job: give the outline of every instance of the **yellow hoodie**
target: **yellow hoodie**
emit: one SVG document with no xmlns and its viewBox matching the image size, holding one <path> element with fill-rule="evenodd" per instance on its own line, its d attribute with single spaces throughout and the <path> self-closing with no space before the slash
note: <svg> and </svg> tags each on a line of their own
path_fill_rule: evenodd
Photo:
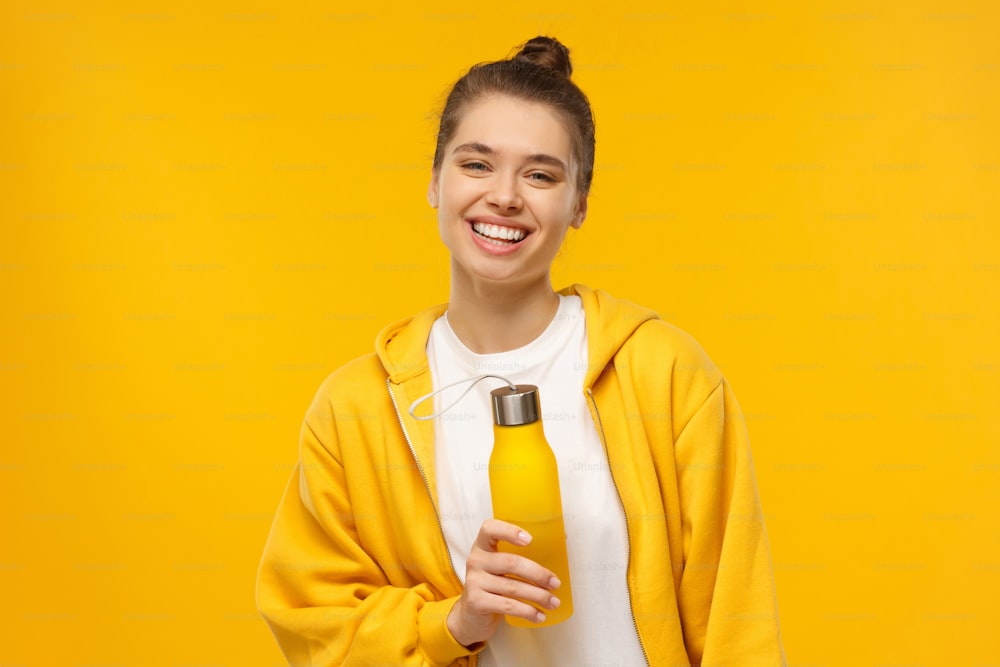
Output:
<svg viewBox="0 0 1000 667">
<path fill-rule="evenodd" d="M 463 589 L 453 568 L 436 510 L 433 423 L 414 420 L 406 411 L 411 402 L 433 390 L 424 347 L 432 324 L 446 309 L 442 304 L 385 328 L 376 339 L 376 352 L 352 361 L 326 377 L 302 422 L 298 461 L 277 510 L 257 576 L 257 604 L 291 666 L 474 665 L 482 644 L 468 648 L 457 643 L 446 628 L 446 617 Z M 608 456 L 609 464 L 625 513 L 630 551 L 627 578 L 636 631 L 650 666 L 777 667 L 785 665 L 767 537 L 757 492 L 747 432 L 738 403 L 725 379 L 694 338 L 643 308 L 580 284 L 561 291 L 582 297 L 590 349 L 584 390 Z"/>
</svg>

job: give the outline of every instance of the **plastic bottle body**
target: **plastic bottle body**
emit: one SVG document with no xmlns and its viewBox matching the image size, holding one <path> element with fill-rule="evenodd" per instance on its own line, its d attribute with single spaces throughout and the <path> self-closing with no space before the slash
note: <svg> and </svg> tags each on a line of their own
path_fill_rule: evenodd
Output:
<svg viewBox="0 0 1000 667">
<path fill-rule="evenodd" d="M 562 583 L 553 593 L 560 599 L 560 606 L 554 610 L 538 607 L 546 616 L 545 622 L 537 623 L 514 617 L 506 616 L 507 623 L 520 627 L 536 627 L 556 624 L 570 617 L 573 610 L 565 532 L 556 459 L 544 436 L 542 424 L 540 420 L 531 423 L 514 426 L 502 426 L 494 424 L 494 445 L 489 464 L 489 472 L 494 518 L 515 524 L 532 535 L 532 543 L 522 547 L 500 541 L 499 550 L 524 556 L 553 571 Z"/>
</svg>

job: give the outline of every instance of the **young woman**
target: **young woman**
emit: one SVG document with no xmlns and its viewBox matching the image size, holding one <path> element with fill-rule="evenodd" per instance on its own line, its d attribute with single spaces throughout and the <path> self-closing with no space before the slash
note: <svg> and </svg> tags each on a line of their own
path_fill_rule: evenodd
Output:
<svg viewBox="0 0 1000 667">
<path fill-rule="evenodd" d="M 257 605 L 292 665 L 785 665 L 766 533 L 760 510 L 746 428 L 729 384 L 693 338 L 645 309 L 580 284 L 553 291 L 550 267 L 568 229 L 584 223 L 594 160 L 594 125 L 588 100 L 572 81 L 568 49 L 554 39 L 538 37 L 527 42 L 513 59 L 475 66 L 454 85 L 442 114 L 427 201 L 438 211 L 440 236 L 451 253 L 450 301 L 387 327 L 378 335 L 375 352 L 339 368 L 322 383 L 302 425 L 299 462 L 280 503 L 258 573 Z M 518 526 L 492 518 L 488 478 L 492 423 L 488 383 L 483 382 L 434 421 L 417 421 L 408 410 L 416 399 L 453 382 L 489 373 L 539 387 L 545 433 L 558 459 L 569 555 L 574 614 L 559 625 L 522 628 L 505 623 L 503 614 L 540 622 L 546 609 L 558 608 L 561 582 L 543 564 L 497 550 L 500 542 L 522 545 L 532 538 Z"/>
</svg>

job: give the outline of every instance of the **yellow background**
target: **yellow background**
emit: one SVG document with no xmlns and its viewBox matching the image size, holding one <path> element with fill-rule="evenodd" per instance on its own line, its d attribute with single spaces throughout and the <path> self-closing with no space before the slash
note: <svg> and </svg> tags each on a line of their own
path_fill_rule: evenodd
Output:
<svg viewBox="0 0 1000 667">
<path fill-rule="evenodd" d="M 472 63 L 505 57 L 516 44 L 540 33 L 556 35 L 573 50 L 575 78 L 593 102 L 598 132 L 597 166 L 588 220 L 568 241 L 554 268 L 556 286 L 579 280 L 651 307 L 695 336 L 728 375 L 747 416 L 771 546 L 786 649 L 791 665 L 999 665 L 1000 425 L 1000 257 L 1000 14 L 994 2 L 864 2 L 492 3 L 174 2 L 4 2 L 0 11 L 0 424 L 0 570 L 1 665 L 281 665 L 281 655 L 252 603 L 255 571 L 273 512 L 295 459 L 300 421 L 321 379 L 346 360 L 369 350 L 381 325 L 447 298 L 447 260 L 425 197 L 437 110 L 449 85 Z"/>
</svg>

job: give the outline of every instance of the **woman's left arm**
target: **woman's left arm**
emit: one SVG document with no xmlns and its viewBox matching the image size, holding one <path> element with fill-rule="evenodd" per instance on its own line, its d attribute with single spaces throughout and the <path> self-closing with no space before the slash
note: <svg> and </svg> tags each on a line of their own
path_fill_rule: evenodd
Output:
<svg viewBox="0 0 1000 667">
<path fill-rule="evenodd" d="M 768 541 L 756 484 L 747 430 L 741 409 L 727 381 L 723 378 L 685 425 L 675 442 L 684 542 L 685 563 L 678 598 L 686 645 L 692 665 L 740 665 L 744 667 L 783 667 L 786 662 L 780 634 L 775 588 Z"/>
</svg>

